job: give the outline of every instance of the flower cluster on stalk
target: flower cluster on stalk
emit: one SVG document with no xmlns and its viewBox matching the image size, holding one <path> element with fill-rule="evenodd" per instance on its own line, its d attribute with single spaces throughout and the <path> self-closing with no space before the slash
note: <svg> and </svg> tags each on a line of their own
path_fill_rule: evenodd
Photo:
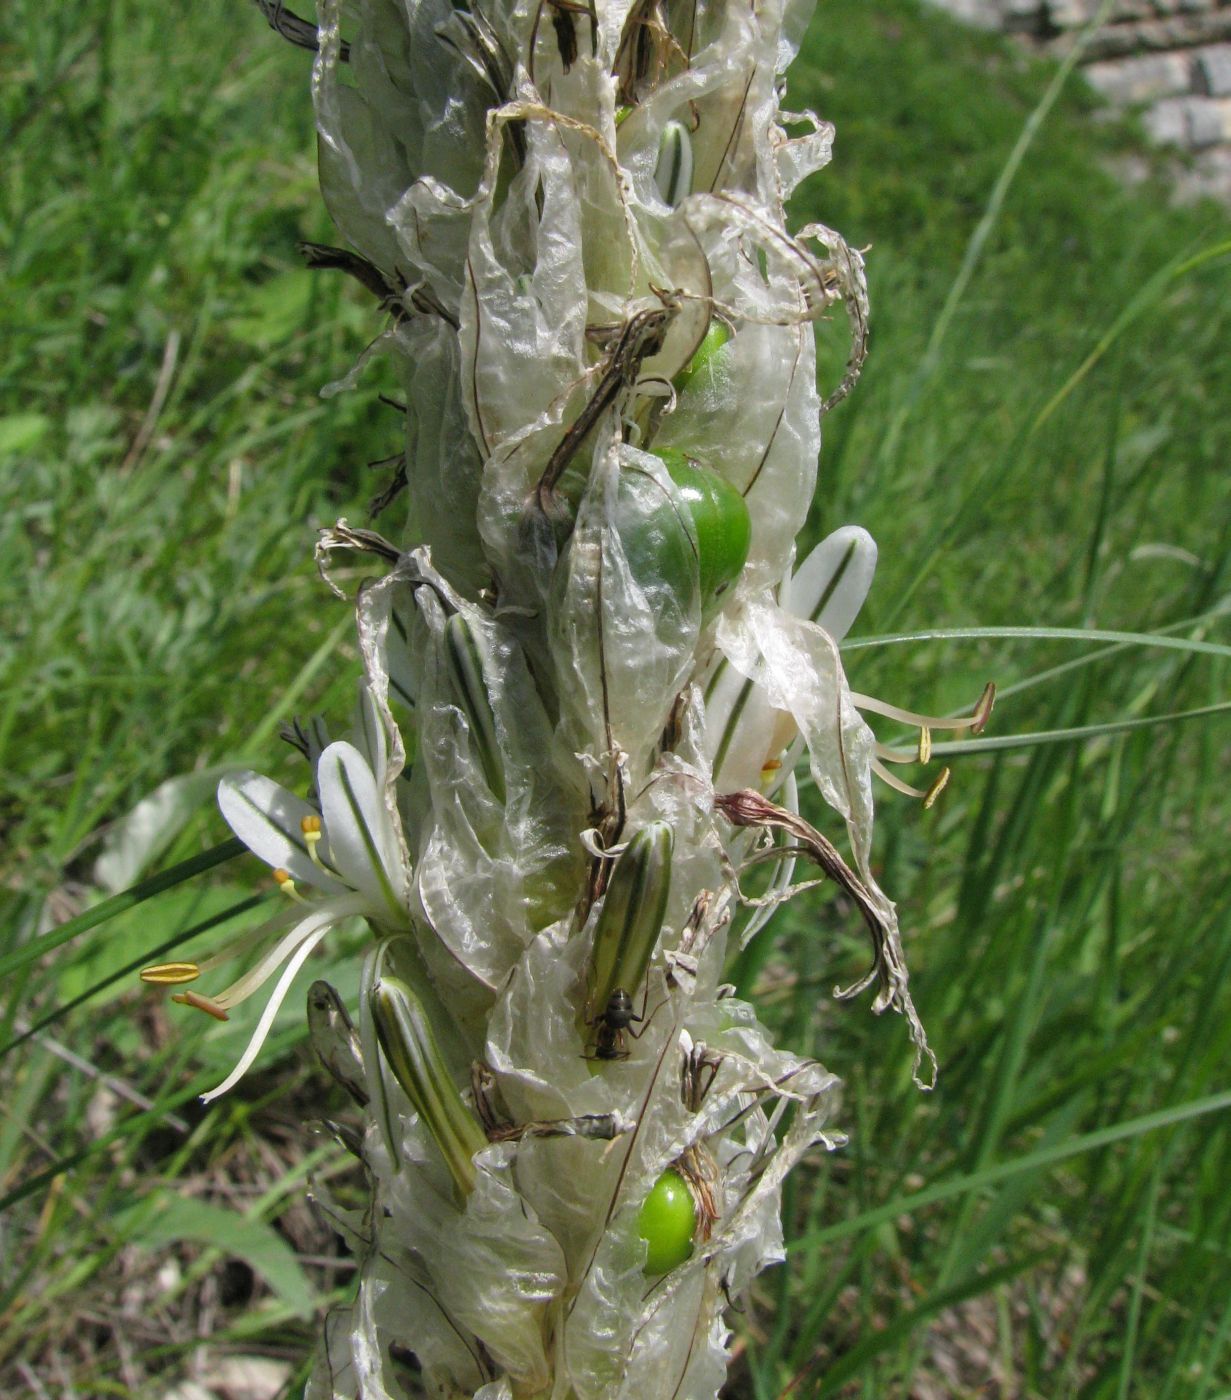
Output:
<svg viewBox="0 0 1231 1400">
<path fill-rule="evenodd" d="M 222 783 L 222 814 L 287 892 L 289 907 L 243 939 L 262 948 L 248 972 L 217 995 L 195 991 L 195 978 L 237 951 L 147 970 L 148 981 L 189 986 L 178 998 L 218 1016 L 280 974 L 248 1049 L 213 1098 L 248 1069 L 294 977 L 331 927 L 360 918 L 373 930 L 355 1021 L 323 982 L 308 995 L 313 1045 L 365 1115 L 355 1144 L 372 1184 L 373 1207 L 356 1218 L 317 1195 L 364 1261 L 353 1305 L 330 1314 L 312 1396 L 632 1396 L 715 1396 L 727 1370 L 726 1304 L 782 1251 L 778 1194 L 787 1171 L 813 1146 L 834 1147 L 838 1079 L 818 1062 L 780 1049 L 722 976 L 733 933 L 746 943 L 791 894 L 797 861 L 844 890 L 870 933 L 872 969 L 844 998 L 876 983 L 875 1007 L 907 1018 L 918 1074 L 931 1055 L 911 1001 L 895 910 L 871 869 L 872 779 L 889 761 L 927 761 L 933 721 L 850 692 L 837 649 L 871 586 L 877 551 L 865 530 L 843 527 L 795 565 L 794 546 L 813 497 L 823 410 L 851 387 L 863 357 L 867 310 L 861 257 L 823 225 L 787 233 L 784 199 L 829 157 L 832 130 L 813 115 L 779 111 L 782 76 L 808 17 L 805 0 L 738 6 L 706 0 L 321 1 L 317 28 L 266 5 L 272 24 L 316 55 L 313 74 L 323 196 L 348 249 L 308 247 L 312 265 L 349 271 L 378 296 L 389 322 L 373 347 L 389 352 L 405 405 L 405 529 L 397 540 L 341 522 L 318 545 L 323 574 L 338 551 L 358 551 L 373 574 L 355 600 L 364 678 L 353 740 L 332 742 L 316 725 L 296 735 L 314 770 L 308 802 L 251 772 Z M 834 307 L 850 317 L 851 361 L 827 402 L 817 392 L 813 322 Z M 816 788 L 846 829 L 850 858 L 799 814 L 795 769 L 805 755 Z M 879 746 L 861 710 L 917 725 L 920 747 L 906 754 Z M 748 872 L 770 866 L 769 888 L 753 899 Z M 990 694 L 958 725 L 981 726 Z"/>
</svg>

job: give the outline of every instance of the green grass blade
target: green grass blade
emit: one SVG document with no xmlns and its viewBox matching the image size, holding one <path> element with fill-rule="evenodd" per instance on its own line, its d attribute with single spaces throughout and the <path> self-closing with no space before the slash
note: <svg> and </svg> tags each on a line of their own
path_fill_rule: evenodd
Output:
<svg viewBox="0 0 1231 1400">
<path fill-rule="evenodd" d="M 0 958 L 0 977 L 5 976 L 139 904 L 223 864 L 241 854 L 246 848 L 236 839 L 232 838 L 134 885 L 129 889 L 103 901 L 27 944 Z"/>
<path fill-rule="evenodd" d="M 1034 1171 L 1099 1149 L 1231 1108 L 1231 1091 L 1226 1091 L 1097 1130 L 1046 1149 L 954 1177 L 829 1226 L 799 1237 L 788 1246 L 790 1252 L 813 1248 L 856 1235 L 899 1216 L 909 1214 L 941 1201 L 956 1198 L 1010 1178 L 1022 1172 Z"/>
<path fill-rule="evenodd" d="M 258 894 L 239 902 L 228 909 L 197 924 L 148 949 L 138 958 L 131 961 L 69 1000 L 42 1016 L 0 1049 L 0 1060 L 81 1005 L 109 987 L 157 959 L 160 955 L 186 943 L 191 939 L 218 927 L 266 902 L 268 895 Z"/>
</svg>

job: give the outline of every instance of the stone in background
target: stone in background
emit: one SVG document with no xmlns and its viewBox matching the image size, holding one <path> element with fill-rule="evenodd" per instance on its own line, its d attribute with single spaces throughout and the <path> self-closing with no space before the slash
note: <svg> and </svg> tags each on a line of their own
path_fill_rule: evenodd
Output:
<svg viewBox="0 0 1231 1400">
<path fill-rule="evenodd" d="M 1191 166 L 1176 173 L 1180 197 L 1211 195 L 1231 204 L 1231 0 L 1114 0 L 1108 19 L 1090 42 L 1081 61 L 1086 79 L 1118 109 L 1140 111 L 1148 134 L 1156 144 L 1192 153 Z M 1061 52 L 1099 10 L 1099 0 L 933 0 L 943 8 L 969 23 L 1017 35 L 1041 51 Z"/>
</svg>

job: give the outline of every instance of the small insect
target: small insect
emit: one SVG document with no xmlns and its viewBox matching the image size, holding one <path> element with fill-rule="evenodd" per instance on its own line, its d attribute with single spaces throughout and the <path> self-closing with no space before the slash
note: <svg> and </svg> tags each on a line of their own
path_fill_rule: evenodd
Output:
<svg viewBox="0 0 1231 1400">
<path fill-rule="evenodd" d="M 627 1037 L 637 1039 L 646 1027 L 647 969 L 662 929 L 669 895 L 674 834 L 669 824 L 660 820 L 649 823 L 633 836 L 612 868 L 595 932 L 594 950 L 588 971 L 585 1008 L 579 1020 L 594 1031 L 594 1050 L 584 1058 L 608 1061 L 627 1058 Z M 641 1013 L 634 1012 L 630 991 L 645 984 Z M 602 1008 L 596 1017 L 591 1013 L 594 1007 Z M 632 1031 L 633 1024 L 641 1025 L 641 1031 Z"/>
<path fill-rule="evenodd" d="M 587 1024 L 596 1028 L 594 1052 L 584 1058 L 608 1061 L 628 1058 L 627 1036 L 638 1040 L 648 1024 L 645 1013 L 648 984 L 640 1013 L 634 1012 L 632 998 L 624 988 L 618 987 L 613 990 L 602 1013 L 596 1019 L 587 1019 Z M 634 1024 L 642 1025 L 640 1031 L 632 1030 Z"/>
</svg>

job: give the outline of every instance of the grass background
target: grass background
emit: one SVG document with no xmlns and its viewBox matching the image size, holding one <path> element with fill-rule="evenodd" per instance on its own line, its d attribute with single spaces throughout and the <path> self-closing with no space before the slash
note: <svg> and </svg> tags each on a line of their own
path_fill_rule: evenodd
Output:
<svg viewBox="0 0 1231 1400">
<path fill-rule="evenodd" d="M 813 530 L 858 520 L 881 544 L 879 580 L 853 643 L 929 628 L 1101 628 L 1198 640 L 1208 651 L 989 634 L 847 650 L 855 688 L 936 712 L 969 704 L 988 677 L 1003 687 L 989 739 L 1092 731 L 954 756 L 955 780 L 932 813 L 887 794 L 881 808 L 878 853 L 907 930 L 915 993 L 943 1067 L 936 1094 L 914 1091 L 902 1025 L 828 1000 L 867 954 L 832 904 L 795 905 L 736 969 L 789 1044 L 818 1054 L 847 1081 L 848 1150 L 800 1169 L 787 1188 L 789 1264 L 762 1276 L 743 1315 L 731 1396 L 1192 1398 L 1231 1396 L 1231 1150 L 1226 1096 L 1231 1035 L 1231 908 L 1225 895 L 1229 736 L 1225 715 L 1118 730 L 1111 723 L 1215 706 L 1227 696 L 1231 221 L 1217 208 L 1171 209 L 1162 184 L 1123 188 L 1107 169 L 1138 142 L 1071 80 L 1023 152 L 1022 136 L 1056 70 L 903 0 L 824 0 L 790 83 L 791 98 L 838 124 L 837 157 L 796 205 L 869 248 L 873 350 L 859 390 L 829 418 Z M 108 826 L 168 776 L 238 760 L 293 774 L 274 737 L 279 721 L 310 708 L 344 717 L 357 671 L 345 607 L 325 594 L 310 563 L 315 526 L 363 513 L 383 478 L 364 464 L 399 447 L 378 364 L 352 394 L 321 400 L 376 328 L 368 307 L 339 280 L 300 270 L 294 241 L 332 236 L 316 196 L 306 56 L 274 40 L 254 7 L 227 0 L 156 10 L 132 0 L 12 0 L 0 42 L 0 226 L 7 280 L 0 329 L 0 1394 L 161 1397 L 195 1376 L 217 1395 L 242 1395 L 235 1359 L 296 1395 L 319 1312 L 346 1291 L 349 1264 L 303 1198 L 309 1172 L 353 1191 L 342 1154 L 301 1120 L 345 1111 L 310 1063 L 293 1012 L 244 1090 L 203 1111 L 192 1098 L 232 1061 L 245 1021 L 225 1033 L 175 1016 L 120 971 L 262 892 L 256 862 L 235 860 L 96 926 L 36 961 L 30 941 L 100 900 L 94 864 Z M 207 803 L 156 862 L 190 860 L 226 834 Z M 821 330 L 827 376 L 839 356 L 837 328 Z"/>
</svg>

